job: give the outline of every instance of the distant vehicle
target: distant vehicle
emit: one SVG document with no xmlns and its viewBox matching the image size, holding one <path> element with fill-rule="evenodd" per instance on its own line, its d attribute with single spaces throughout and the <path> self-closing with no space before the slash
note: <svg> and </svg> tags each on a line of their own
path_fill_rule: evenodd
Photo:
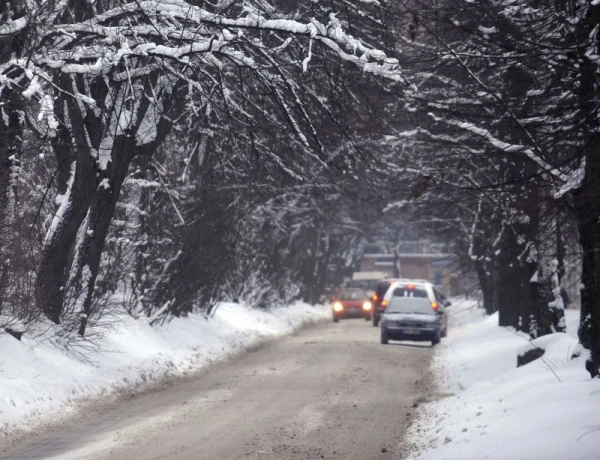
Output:
<svg viewBox="0 0 600 460">
<path fill-rule="evenodd" d="M 391 299 L 395 296 L 418 297 L 428 298 L 432 303 L 436 303 L 446 307 L 451 306 L 451 302 L 448 301 L 445 295 L 438 290 L 433 284 L 425 280 L 395 279 L 386 279 L 380 281 L 377 285 L 375 292 L 372 297 L 373 310 L 372 317 L 374 327 L 378 326 L 382 314 L 385 310 Z"/>
<path fill-rule="evenodd" d="M 436 308 L 439 306 L 446 308 L 451 306 L 451 303 L 444 294 L 439 291 L 432 283 L 422 280 L 413 280 L 401 279 L 393 282 L 388 288 L 381 302 L 380 310 L 384 311 L 394 297 L 415 297 L 428 298 Z"/>
<path fill-rule="evenodd" d="M 333 299 L 332 304 L 332 310 L 333 322 L 338 322 L 340 318 L 362 317 L 367 321 L 371 319 L 371 314 L 372 306 L 367 293 L 364 289 L 349 288 L 339 290 Z"/>
<path fill-rule="evenodd" d="M 390 285 L 395 282 L 402 281 L 399 279 L 383 279 L 378 282 L 371 300 L 373 308 L 372 309 L 372 323 L 374 327 L 378 326 L 383 309 L 382 304 L 385 295 Z"/>
<path fill-rule="evenodd" d="M 394 297 L 381 318 L 381 344 L 387 344 L 391 340 L 431 341 L 433 347 L 446 335 L 447 318 L 441 304 L 436 308 L 427 297 Z"/>
<path fill-rule="evenodd" d="M 389 275 L 385 272 L 375 271 L 365 271 L 363 272 L 354 272 L 349 287 L 356 288 L 361 288 L 366 290 L 369 297 L 373 295 L 375 291 L 378 282 L 383 279 L 388 278 Z"/>
</svg>

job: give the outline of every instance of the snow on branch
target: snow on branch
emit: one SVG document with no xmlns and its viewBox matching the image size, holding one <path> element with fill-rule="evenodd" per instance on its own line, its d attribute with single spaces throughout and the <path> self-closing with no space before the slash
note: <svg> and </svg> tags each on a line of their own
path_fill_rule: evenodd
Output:
<svg viewBox="0 0 600 460">
<path fill-rule="evenodd" d="M 477 126 L 472 123 L 440 117 L 432 113 L 427 114 L 438 122 L 442 122 L 452 126 L 455 126 L 464 130 L 472 133 L 485 139 L 494 147 L 507 153 L 523 153 L 544 170 L 563 183 L 568 182 L 568 176 L 557 168 L 548 163 L 530 148 L 524 145 L 507 143 L 497 138 L 486 129 Z"/>
<path fill-rule="evenodd" d="M 107 74 L 126 57 L 151 57 L 178 60 L 185 65 L 193 55 L 211 53 L 222 53 L 238 65 L 254 67 L 254 61 L 247 48 L 238 45 L 249 42 L 244 33 L 252 30 L 278 32 L 294 36 L 303 36 L 320 43 L 343 59 L 356 65 L 365 72 L 375 74 L 394 81 L 405 83 L 397 59 L 388 58 L 383 51 L 367 45 L 360 40 L 346 33 L 335 14 L 330 14 L 326 24 L 313 18 L 305 22 L 294 19 L 269 18 L 256 11 L 246 9 L 231 17 L 218 13 L 213 13 L 183 0 L 146 0 L 127 3 L 81 23 L 59 25 L 50 34 L 55 42 L 35 58 L 41 66 L 57 69 L 67 73 Z"/>
<path fill-rule="evenodd" d="M 4 23 L 0 24 L 0 36 L 4 36 L 16 34 L 25 28 L 29 23 L 28 17 L 22 17 L 15 20 L 9 19 Z"/>
<path fill-rule="evenodd" d="M 555 197 L 558 198 L 562 197 L 568 193 L 580 187 L 585 177 L 585 170 L 586 162 L 584 157 L 580 165 L 568 178 L 564 185 L 555 193 Z"/>
</svg>

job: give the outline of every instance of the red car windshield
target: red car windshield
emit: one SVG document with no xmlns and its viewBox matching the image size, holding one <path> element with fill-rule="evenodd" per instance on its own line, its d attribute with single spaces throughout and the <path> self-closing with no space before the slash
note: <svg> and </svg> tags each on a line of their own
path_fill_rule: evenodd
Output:
<svg viewBox="0 0 600 460">
<path fill-rule="evenodd" d="M 367 297 L 366 291 L 362 290 L 348 290 L 346 291 L 340 291 L 337 297 L 340 300 L 359 300 L 366 299 Z"/>
</svg>

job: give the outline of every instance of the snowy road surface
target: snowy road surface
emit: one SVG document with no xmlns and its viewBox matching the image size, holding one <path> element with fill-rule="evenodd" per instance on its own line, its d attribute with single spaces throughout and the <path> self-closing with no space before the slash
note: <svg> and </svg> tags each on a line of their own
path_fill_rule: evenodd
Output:
<svg viewBox="0 0 600 460">
<path fill-rule="evenodd" d="M 241 356 L 234 361 L 217 365 L 201 376 L 163 385 L 159 390 L 89 410 L 83 419 L 31 438 L 0 453 L 0 459 L 54 459 L 59 460 L 90 459 L 241 459 L 384 459 L 399 458 L 405 448 L 402 435 L 418 401 L 425 397 L 429 387 L 424 383 L 433 351 L 427 343 L 379 345 L 379 331 L 364 320 L 345 320 L 337 324 L 323 324 Z"/>
</svg>

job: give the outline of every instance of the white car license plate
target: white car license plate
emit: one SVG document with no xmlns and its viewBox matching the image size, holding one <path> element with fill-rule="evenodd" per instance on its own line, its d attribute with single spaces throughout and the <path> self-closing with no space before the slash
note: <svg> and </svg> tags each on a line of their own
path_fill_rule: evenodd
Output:
<svg viewBox="0 0 600 460">
<path fill-rule="evenodd" d="M 417 329 L 405 329 L 404 332 L 404 334 L 411 335 L 420 335 L 421 333 L 421 331 Z"/>
</svg>

